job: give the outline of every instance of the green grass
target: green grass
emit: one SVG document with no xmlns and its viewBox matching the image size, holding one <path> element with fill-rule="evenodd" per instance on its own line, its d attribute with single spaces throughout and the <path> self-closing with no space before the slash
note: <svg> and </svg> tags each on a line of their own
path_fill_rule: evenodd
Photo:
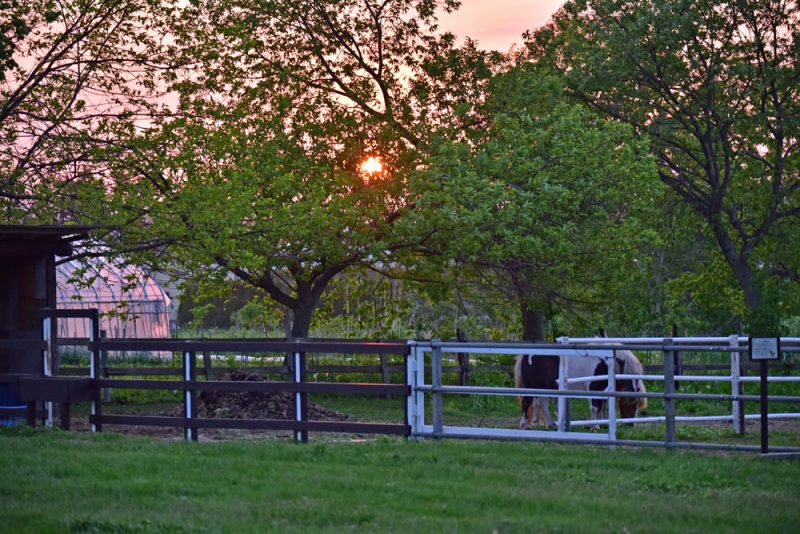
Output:
<svg viewBox="0 0 800 534">
<path fill-rule="evenodd" d="M 258 532 L 270 531 L 467 532 L 795 532 L 800 516 L 800 459 L 765 459 L 753 454 L 716 454 L 695 452 L 498 442 L 370 440 L 365 442 L 315 442 L 305 445 L 271 441 L 175 442 L 106 434 L 80 434 L 26 428 L 0 429 L 0 528 L 5 532 Z"/>
</svg>

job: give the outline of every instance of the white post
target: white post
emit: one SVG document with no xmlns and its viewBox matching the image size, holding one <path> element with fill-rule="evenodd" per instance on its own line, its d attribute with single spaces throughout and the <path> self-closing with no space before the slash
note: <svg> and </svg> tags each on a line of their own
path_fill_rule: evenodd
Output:
<svg viewBox="0 0 800 534">
<path fill-rule="evenodd" d="M 566 396 L 560 395 L 557 399 L 557 408 L 558 412 L 557 417 L 557 430 L 560 432 L 569 432 L 569 426 L 568 403 L 571 401 Z M 559 369 L 558 388 L 560 392 L 564 392 L 567 388 L 567 375 L 566 366 L 568 357 L 563 355 L 559 357 Z M 562 343 L 566 341 L 559 339 Z"/>
<path fill-rule="evenodd" d="M 740 391 L 740 368 L 741 354 L 737 351 L 730 353 L 731 387 L 731 395 L 738 395 Z M 732 421 L 734 432 L 741 435 L 744 431 L 741 414 L 742 403 L 735 399 L 732 403 Z M 739 348 L 738 335 L 730 335 L 729 342 L 731 348 Z"/>
<path fill-rule="evenodd" d="M 410 428 L 410 433 L 413 438 L 417 431 L 416 422 L 416 409 L 414 401 L 415 397 L 414 385 L 416 376 L 415 357 L 415 353 L 416 349 L 414 341 L 409 340 L 407 344 L 411 347 L 406 362 L 406 385 L 409 389 L 410 393 L 406 399 L 406 410 L 408 421 Z"/>
<path fill-rule="evenodd" d="M 617 440 L 616 401 L 618 399 L 614 396 L 607 397 L 608 415 L 608 424 L 609 440 Z M 615 352 L 611 350 L 611 357 L 606 359 L 608 366 L 608 384 L 607 391 L 616 392 L 615 375 L 615 369 L 616 361 Z"/>
<path fill-rule="evenodd" d="M 195 356 L 192 352 L 185 351 L 183 354 L 183 376 L 185 384 L 189 383 L 191 379 L 190 364 L 190 358 Z M 192 416 L 192 391 L 187 387 L 184 392 L 185 410 L 185 417 L 190 420 Z M 191 426 L 186 426 L 185 440 L 193 440 L 193 430 Z"/>
<path fill-rule="evenodd" d="M 91 379 L 94 380 L 98 378 L 98 370 L 95 365 L 95 360 L 94 353 L 90 353 L 89 363 L 90 361 L 89 374 Z M 91 319 L 89 322 L 89 342 L 91 343 L 97 341 L 99 333 L 95 331 L 95 322 Z M 92 416 L 96 416 L 98 411 L 97 401 L 98 395 L 93 395 L 90 404 L 90 413 Z M 97 425 L 94 423 L 91 424 L 91 432 L 97 432 Z"/>
<path fill-rule="evenodd" d="M 46 348 L 42 351 L 43 359 L 43 372 L 44 376 L 51 376 L 52 374 L 51 360 L 53 352 L 52 351 L 51 323 L 52 318 L 46 316 L 43 320 L 43 338 L 46 344 Z M 45 422 L 45 426 L 48 428 L 52 428 L 53 424 L 53 403 L 50 401 L 45 402 L 45 407 L 47 414 Z"/>
<path fill-rule="evenodd" d="M 418 435 L 423 431 L 424 417 L 424 393 L 417 391 L 417 387 L 422 385 L 422 379 L 424 379 L 424 362 L 423 351 L 417 345 L 415 341 L 411 340 L 408 343 L 411 348 L 407 361 L 407 385 L 410 389 L 410 394 L 407 399 L 407 410 L 410 428 L 411 438 L 419 440 L 423 439 Z M 422 372 L 418 372 L 421 368 Z"/>
<path fill-rule="evenodd" d="M 415 400 L 415 414 L 416 426 L 419 432 L 424 431 L 425 417 L 425 393 L 419 389 L 414 392 Z M 414 383 L 416 388 L 421 388 L 425 382 L 425 374 L 424 376 L 425 367 L 424 350 L 418 346 L 415 349 L 415 376 Z"/>
<path fill-rule="evenodd" d="M 293 359 L 294 383 L 300 383 L 301 379 L 301 359 L 300 352 L 293 352 Z M 298 390 L 295 394 L 295 420 L 299 423 L 302 419 L 302 399 L 301 394 Z M 302 431 L 295 431 L 294 434 L 296 443 L 302 442 L 302 438 L 303 434 Z"/>
</svg>

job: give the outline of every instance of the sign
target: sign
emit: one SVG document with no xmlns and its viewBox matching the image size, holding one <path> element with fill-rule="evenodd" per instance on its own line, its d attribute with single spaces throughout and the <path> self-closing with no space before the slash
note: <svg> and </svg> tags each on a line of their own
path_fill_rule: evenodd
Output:
<svg viewBox="0 0 800 534">
<path fill-rule="evenodd" d="M 777 360 L 780 356 L 780 338 L 774 337 L 749 337 L 749 357 L 751 361 L 756 361 Z"/>
</svg>

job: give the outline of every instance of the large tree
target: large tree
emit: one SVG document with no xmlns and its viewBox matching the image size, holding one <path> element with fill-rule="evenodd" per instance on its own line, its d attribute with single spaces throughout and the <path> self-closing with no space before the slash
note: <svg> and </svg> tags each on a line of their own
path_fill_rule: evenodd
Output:
<svg viewBox="0 0 800 534">
<path fill-rule="evenodd" d="M 562 71 L 572 92 L 603 115 L 631 124 L 638 132 L 651 137 L 653 153 L 657 156 L 660 177 L 694 212 L 712 237 L 737 283 L 746 314 L 762 322 L 779 300 L 764 298 L 768 288 L 797 280 L 800 254 L 796 241 L 791 239 L 800 223 L 800 110 L 798 106 L 800 31 L 800 12 L 795 1 L 755 0 L 718 1 L 714 0 L 605 0 L 589 1 L 569 1 L 550 26 L 537 33 L 530 42 L 534 58 Z"/>
<path fill-rule="evenodd" d="M 111 178 L 107 163 L 128 150 L 127 141 L 135 136 L 136 123 L 154 114 L 158 108 L 157 72 L 167 67 L 155 23 L 164 15 L 159 1 L 150 0 L 11 0 L 2 2 L 0 45 L 0 218 L 8 222 L 61 222 L 75 218 L 75 207 L 71 203 L 78 187 L 90 184 L 100 188 Z"/>
<path fill-rule="evenodd" d="M 559 78 L 523 65 L 495 78 L 485 108 L 492 120 L 481 138 L 471 142 L 445 143 L 440 149 L 436 171 L 442 175 L 444 198 L 442 216 L 447 215 L 454 225 L 447 253 L 488 288 L 496 288 L 518 307 L 524 340 L 546 340 L 546 326 L 556 314 L 599 305 L 609 295 L 601 290 L 632 268 L 641 251 L 638 247 L 654 237 L 641 218 L 658 194 L 655 169 L 644 142 L 637 140 L 628 126 L 601 118 L 581 105 L 563 97 Z"/>
<path fill-rule="evenodd" d="M 146 143 L 159 146 L 159 156 L 140 163 L 132 174 L 118 174 L 113 193 L 118 208 L 97 217 L 116 217 L 123 249 L 157 236 L 162 263 L 220 277 L 231 274 L 259 288 L 293 313 L 292 336 L 307 337 L 312 315 L 331 280 L 345 270 L 360 265 L 384 270 L 398 263 L 398 254 L 422 246 L 436 230 L 420 213 L 428 183 L 419 180 L 432 132 L 458 135 L 481 119 L 474 111 L 490 72 L 490 56 L 477 50 L 472 42 L 458 49 L 453 36 L 437 34 L 436 8 L 453 9 L 458 3 L 427 0 L 272 1 L 260 0 L 220 0 L 181 4 L 168 28 L 175 36 L 174 56 L 188 67 L 176 72 L 171 87 L 181 96 L 177 115 L 149 133 Z M 378 156 L 384 169 L 374 175 L 359 169 L 367 156 Z M 147 228 L 138 236 L 131 224 L 138 216 Z"/>
</svg>

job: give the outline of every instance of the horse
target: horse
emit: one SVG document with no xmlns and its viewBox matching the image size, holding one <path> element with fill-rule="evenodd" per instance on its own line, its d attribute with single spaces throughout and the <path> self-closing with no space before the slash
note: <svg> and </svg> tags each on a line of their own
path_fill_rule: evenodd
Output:
<svg viewBox="0 0 800 534">
<path fill-rule="evenodd" d="M 569 378 L 596 376 L 608 376 L 608 367 L 605 359 L 597 357 L 568 357 L 566 363 L 566 373 Z M 644 374 L 644 369 L 641 363 L 630 350 L 614 350 L 615 374 L 629 374 L 640 375 Z M 617 405 L 622 418 L 632 418 L 636 416 L 637 410 L 643 410 L 647 408 L 647 399 L 644 395 L 640 397 L 621 397 L 617 399 Z M 640 379 L 615 380 L 615 391 L 646 393 L 644 382 Z M 600 391 L 608 390 L 608 379 L 589 382 L 572 383 L 567 385 L 567 390 Z M 607 419 L 608 398 L 590 399 L 590 419 Z M 596 424 L 593 429 L 599 429 Z"/>
<path fill-rule="evenodd" d="M 560 359 L 558 356 L 519 355 L 516 359 L 514 369 L 514 378 L 515 388 L 557 389 Z M 551 416 L 547 398 L 527 396 L 517 398 L 520 400 L 522 414 L 519 424 L 519 429 L 527 429 L 532 426 L 535 413 L 538 407 L 539 420 L 544 419 L 543 423 L 548 427 L 554 427 L 555 425 Z"/>
</svg>

